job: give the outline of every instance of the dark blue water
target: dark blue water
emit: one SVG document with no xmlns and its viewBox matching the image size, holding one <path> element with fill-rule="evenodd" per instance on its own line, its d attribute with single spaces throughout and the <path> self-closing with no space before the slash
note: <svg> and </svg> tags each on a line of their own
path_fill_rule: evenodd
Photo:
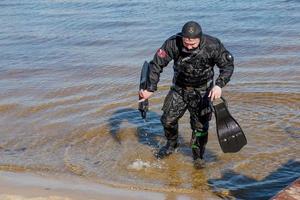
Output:
<svg viewBox="0 0 300 200">
<path fill-rule="evenodd" d="M 151 189 L 161 191 L 206 192 L 229 198 L 244 199 L 268 199 L 300 175 L 299 165 L 300 103 L 300 1 L 268 0 L 240 1 L 181 1 L 109 0 L 45 0 L 41 1 L 25 0 L 0 0 L 0 9 L 0 162 L 1 170 L 10 165 L 9 170 L 22 168 L 34 171 L 46 171 L 65 174 L 71 173 L 118 186 L 138 186 L 143 189 Z M 207 157 L 209 167 L 199 174 L 193 170 L 188 143 L 190 136 L 188 117 L 184 118 L 181 123 L 182 143 L 181 155 L 161 163 L 152 158 L 153 146 L 146 144 L 163 140 L 162 128 L 159 121 L 161 104 L 171 82 L 172 70 L 170 66 L 163 74 L 159 89 L 151 103 L 150 121 L 146 127 L 136 111 L 137 85 L 141 65 L 146 60 L 150 60 L 156 51 L 168 37 L 180 31 L 184 23 L 190 20 L 194 20 L 200 23 L 204 32 L 219 38 L 235 57 L 235 71 L 232 80 L 224 92 L 230 103 L 230 108 L 243 127 L 248 139 L 248 144 L 244 150 L 237 154 L 223 154 L 218 146 L 212 122 L 211 133 Z M 142 171 L 135 171 L 130 168 L 137 158 L 150 163 L 149 169 Z"/>
<path fill-rule="evenodd" d="M 151 58 L 156 49 L 161 45 L 164 40 L 174 33 L 179 32 L 183 24 L 188 20 L 195 20 L 202 24 L 204 32 L 220 38 L 233 53 L 238 61 L 248 61 L 254 58 L 272 58 L 288 60 L 296 59 L 299 52 L 299 38 L 300 18 L 299 13 L 300 5 L 299 1 L 220 1 L 206 1 L 201 2 L 189 1 L 182 2 L 172 1 L 96 1 L 78 0 L 32 1 L 2 0 L 0 5 L 1 33 L 0 31 L 1 68 L 30 68 L 79 66 L 83 67 L 109 65 L 139 65 L 143 59 Z M 284 48 L 295 48 L 288 51 L 279 51 Z M 299 64 L 299 59 L 297 59 L 295 64 Z"/>
</svg>

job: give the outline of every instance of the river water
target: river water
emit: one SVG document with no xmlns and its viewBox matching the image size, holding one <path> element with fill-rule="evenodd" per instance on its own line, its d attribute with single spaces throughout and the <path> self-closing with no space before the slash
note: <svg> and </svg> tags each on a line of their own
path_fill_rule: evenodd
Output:
<svg viewBox="0 0 300 200">
<path fill-rule="evenodd" d="M 163 1 L 127 0 L 123 1 L 109 0 L 98 1 L 94 0 L 1 0 L 0 6 L 0 170 L 19 171 L 29 171 L 33 173 L 75 175 L 91 181 L 122 187 L 182 194 L 194 194 L 200 198 L 203 191 L 213 194 L 217 198 L 236 199 L 268 199 L 300 175 L 300 42 L 300 2 L 296 0 L 212 1 Z M 231 113 L 240 123 L 248 139 L 248 144 L 237 154 L 223 154 L 217 141 L 214 118 L 211 122 L 206 156 L 207 166 L 204 170 L 194 170 L 189 143 L 191 135 L 188 112 L 180 121 L 180 147 L 177 153 L 164 160 L 159 161 L 154 158 L 153 154 L 165 141 L 162 127 L 159 121 L 163 100 L 168 91 L 172 77 L 172 63 L 163 71 L 158 90 L 150 101 L 150 110 L 146 123 L 142 120 L 137 109 L 137 93 L 140 70 L 144 60 L 151 60 L 156 51 L 168 37 L 180 31 L 183 24 L 189 20 L 198 21 L 202 26 L 204 32 L 219 38 L 235 57 L 235 72 L 230 83 L 224 88 L 223 93 L 227 99 Z"/>
</svg>

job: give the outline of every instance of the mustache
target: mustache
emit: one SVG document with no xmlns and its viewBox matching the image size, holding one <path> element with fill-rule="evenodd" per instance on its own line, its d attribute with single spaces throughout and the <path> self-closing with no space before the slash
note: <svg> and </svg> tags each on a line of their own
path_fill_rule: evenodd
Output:
<svg viewBox="0 0 300 200">
<path fill-rule="evenodd" d="M 190 54 L 197 53 L 199 51 L 198 47 L 192 49 L 188 49 L 185 47 L 183 47 L 182 50 L 182 52 Z"/>
</svg>

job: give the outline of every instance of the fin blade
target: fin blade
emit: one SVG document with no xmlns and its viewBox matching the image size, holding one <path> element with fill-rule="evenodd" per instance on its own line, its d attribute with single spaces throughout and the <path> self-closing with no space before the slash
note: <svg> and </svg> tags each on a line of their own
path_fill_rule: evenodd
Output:
<svg viewBox="0 0 300 200">
<path fill-rule="evenodd" d="M 226 153 L 234 153 L 239 151 L 247 144 L 247 140 L 244 133 L 242 129 L 235 119 L 232 117 L 227 108 L 226 104 L 223 102 L 221 103 L 213 106 L 215 111 L 217 132 L 219 143 L 223 152 Z"/>
</svg>

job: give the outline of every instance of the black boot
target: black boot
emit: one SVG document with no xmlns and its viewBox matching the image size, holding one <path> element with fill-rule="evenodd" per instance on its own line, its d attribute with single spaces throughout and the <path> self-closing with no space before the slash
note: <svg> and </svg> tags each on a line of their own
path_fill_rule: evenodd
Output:
<svg viewBox="0 0 300 200">
<path fill-rule="evenodd" d="M 165 145 L 159 149 L 159 150 L 156 155 L 157 160 L 158 159 L 162 159 L 170 155 L 174 152 L 175 152 L 178 146 L 178 144 L 176 140 L 174 141 L 172 140 L 168 140 L 166 144 L 167 145 Z"/>
<path fill-rule="evenodd" d="M 194 167 L 197 169 L 201 169 L 205 167 L 205 161 L 203 158 L 204 153 L 205 151 L 205 147 L 207 143 L 208 138 L 208 134 L 207 132 L 199 131 L 193 131 L 192 139 L 191 142 L 193 157 L 194 163 Z"/>
</svg>

